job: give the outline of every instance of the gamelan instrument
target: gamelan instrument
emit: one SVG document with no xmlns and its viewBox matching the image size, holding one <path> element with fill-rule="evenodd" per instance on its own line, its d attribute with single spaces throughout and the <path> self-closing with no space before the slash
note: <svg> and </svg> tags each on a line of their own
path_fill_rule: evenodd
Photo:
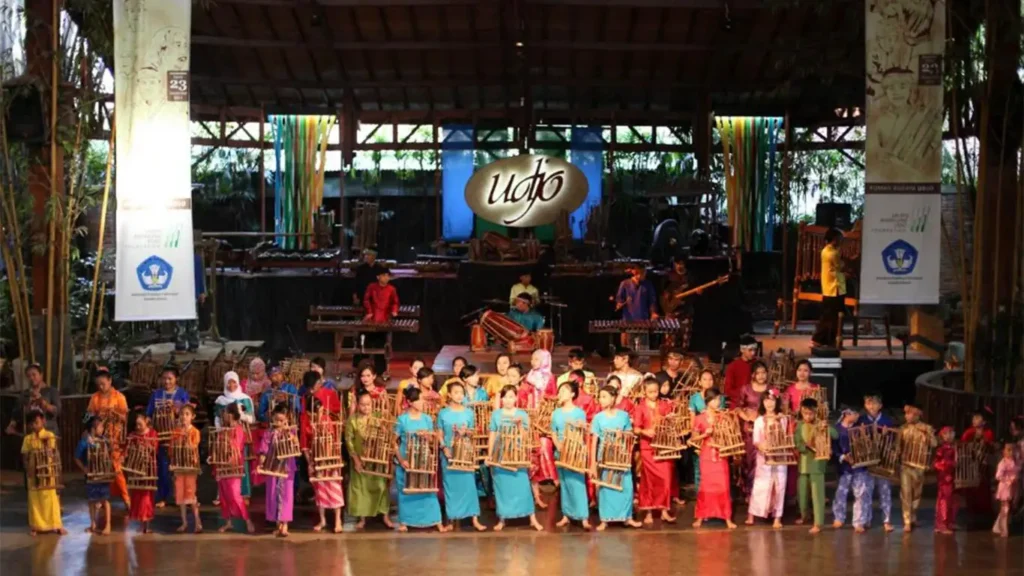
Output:
<svg viewBox="0 0 1024 576">
<path fill-rule="evenodd" d="M 490 310 L 481 313 L 479 324 L 485 332 L 491 336 L 497 342 L 504 346 L 512 353 L 523 351 L 527 352 L 535 349 L 535 338 L 527 329 L 504 314 Z"/>
<path fill-rule="evenodd" d="M 877 427 L 871 424 L 849 427 L 848 432 L 850 444 L 850 449 L 845 462 L 855 469 L 875 466 L 880 463 L 880 458 Z"/>
<path fill-rule="evenodd" d="M 554 350 L 555 341 L 554 330 L 543 328 L 538 330 L 535 335 L 536 345 L 536 349 L 543 349 L 550 352 Z"/>
<path fill-rule="evenodd" d="M 389 321 L 383 322 L 373 322 L 360 320 L 307 320 L 307 331 L 314 332 L 329 332 L 333 334 L 335 359 L 341 359 L 345 353 L 356 354 L 383 354 L 388 361 L 391 357 L 393 334 L 397 332 L 419 333 L 419 320 L 408 318 L 394 318 Z M 384 348 L 367 348 L 360 336 L 367 333 L 386 333 Z M 352 347 L 346 347 L 345 341 L 346 337 L 352 339 Z"/>
<path fill-rule="evenodd" d="M 466 427 L 455 427 L 453 430 L 452 444 L 449 450 L 451 456 L 448 460 L 448 470 L 467 472 L 474 472 L 478 469 L 477 454 L 477 450 L 475 442 L 475 429 L 470 429 Z"/>
<path fill-rule="evenodd" d="M 370 416 L 366 425 L 363 446 L 363 452 L 360 456 L 363 466 L 363 472 L 369 475 L 391 479 L 393 474 L 394 444 L 395 436 L 392 420 Z"/>
<path fill-rule="evenodd" d="M 592 478 L 592 483 L 596 486 L 622 491 L 624 477 L 631 473 L 633 449 L 635 442 L 635 435 L 628 431 L 616 431 L 608 430 L 601 435 L 596 456 L 597 477 Z"/>
<path fill-rule="evenodd" d="M 682 439 L 684 435 L 683 424 L 674 412 L 664 416 L 659 416 L 655 418 L 654 436 L 649 445 L 655 450 L 653 458 L 657 461 L 679 459 L 687 446 Z"/>
<path fill-rule="evenodd" d="M 814 435 L 811 442 L 813 451 L 815 455 L 815 460 L 823 461 L 827 461 L 831 459 L 832 451 L 832 444 L 829 432 L 829 425 L 827 421 L 817 421 L 814 425 Z"/>
<path fill-rule="evenodd" d="M 173 432 L 171 436 L 168 451 L 169 469 L 173 472 L 181 474 L 199 474 L 201 470 L 199 456 L 199 446 L 190 444 L 187 432 L 183 430 L 179 429 Z"/>
<path fill-rule="evenodd" d="M 319 320 L 324 316 L 346 317 L 353 318 L 361 318 L 366 315 L 366 311 L 364 307 L 360 306 L 342 305 L 338 306 L 330 305 L 312 305 L 309 310 L 309 316 L 315 316 Z M 420 318 L 420 306 L 416 305 L 400 305 L 398 311 L 397 318 Z"/>
<path fill-rule="evenodd" d="M 901 449 L 900 432 L 897 428 L 877 427 L 875 433 L 875 440 L 878 457 L 878 464 L 868 467 L 869 474 L 887 480 L 898 482 L 901 462 Z"/>
<path fill-rule="evenodd" d="M 325 416 L 312 425 L 310 482 L 333 481 L 342 481 L 341 471 L 344 466 L 342 453 L 343 423 Z"/>
<path fill-rule="evenodd" d="M 934 432 L 930 426 L 923 424 L 918 424 L 905 429 L 901 431 L 901 464 L 910 468 L 925 470 L 929 470 L 934 438 Z"/>
<path fill-rule="evenodd" d="M 153 426 L 160 441 L 165 442 L 169 440 L 173 431 L 178 427 L 177 422 L 177 411 L 174 402 L 170 399 L 154 400 L 154 407 Z"/>
<path fill-rule="evenodd" d="M 209 457 L 210 463 L 214 468 L 214 475 L 217 480 L 244 476 L 244 468 L 246 462 L 242 454 L 233 441 L 235 433 L 234 428 L 216 428 L 209 431 Z"/>
<path fill-rule="evenodd" d="M 954 479 L 956 489 L 978 487 L 981 482 L 981 473 L 986 454 L 984 444 L 980 442 L 959 442 L 955 443 L 956 459 Z"/>
<path fill-rule="evenodd" d="M 799 464 L 793 432 L 788 425 L 787 420 L 781 417 L 773 417 L 765 416 L 764 421 L 765 447 L 763 451 L 766 464 L 770 466 L 790 466 Z"/>
<path fill-rule="evenodd" d="M 489 444 L 489 427 L 492 411 L 492 407 L 490 402 L 474 402 L 469 404 L 474 413 L 474 420 L 475 426 L 473 435 L 477 461 L 484 461 L 487 459 Z"/>
<path fill-rule="evenodd" d="M 151 350 L 147 350 L 138 359 L 130 363 L 129 370 L 129 380 L 134 384 L 148 388 L 152 388 L 156 386 L 160 371 L 161 366 L 153 359 Z"/>
<path fill-rule="evenodd" d="M 590 320 L 588 328 L 589 333 L 594 334 L 646 333 L 659 333 L 666 334 L 678 331 L 681 326 L 681 320 L 673 318 L 660 318 L 656 320 Z"/>
<path fill-rule="evenodd" d="M 133 434 L 128 440 L 124 461 L 121 466 L 129 489 L 155 491 L 157 479 L 157 465 L 156 456 L 158 439 Z"/>
<path fill-rule="evenodd" d="M 576 422 L 566 422 L 561 448 L 555 463 L 556 467 L 583 474 L 589 472 L 589 452 L 590 436 L 587 425 L 585 420 Z"/>
<path fill-rule="evenodd" d="M 406 456 L 405 460 L 408 466 L 405 470 L 405 486 L 402 487 L 403 493 L 410 494 L 438 492 L 437 474 L 439 458 L 439 442 L 438 433 L 432 431 L 420 431 L 408 433 L 405 438 Z"/>
<path fill-rule="evenodd" d="M 486 461 L 487 465 L 496 467 L 511 471 L 530 468 L 531 464 L 531 450 L 532 446 L 531 433 L 521 421 L 517 420 L 512 422 L 506 421 L 502 422 L 496 435 L 493 450 Z"/>
<path fill-rule="evenodd" d="M 267 476 L 282 478 L 287 478 L 287 461 L 301 455 L 301 450 L 295 427 L 286 427 L 274 428 L 266 433 L 270 434 L 269 449 L 262 462 L 257 469 L 258 473 Z"/>
<path fill-rule="evenodd" d="M 711 446 L 717 450 L 720 457 L 739 456 L 745 454 L 745 447 L 738 416 L 734 411 L 723 411 L 715 414 L 711 438 Z"/>
<path fill-rule="evenodd" d="M 29 491 L 50 490 L 62 489 L 62 468 L 58 438 L 54 436 L 42 440 L 39 448 L 30 450 L 24 454 L 28 487 Z"/>
<path fill-rule="evenodd" d="M 109 441 L 99 438 L 89 443 L 87 447 L 87 465 L 86 482 L 90 484 L 105 484 L 113 481 L 116 475 L 116 471 L 112 457 Z"/>
<path fill-rule="evenodd" d="M 487 349 L 487 334 L 484 328 L 480 324 L 478 321 L 471 324 L 470 339 L 470 350 L 473 352 L 483 351 Z"/>
</svg>

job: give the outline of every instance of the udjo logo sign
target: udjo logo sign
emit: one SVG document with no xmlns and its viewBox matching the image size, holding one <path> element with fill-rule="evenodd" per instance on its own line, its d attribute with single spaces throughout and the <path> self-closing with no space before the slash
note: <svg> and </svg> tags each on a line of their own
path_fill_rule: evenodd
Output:
<svg viewBox="0 0 1024 576">
<path fill-rule="evenodd" d="M 587 197 L 589 187 L 585 176 L 577 167 L 562 159 L 538 155 L 521 155 L 516 157 L 496 161 L 483 167 L 474 174 L 466 185 L 465 196 L 467 203 L 475 214 L 491 222 L 513 227 L 530 227 L 552 223 L 561 211 L 571 212 L 580 206 Z"/>
</svg>

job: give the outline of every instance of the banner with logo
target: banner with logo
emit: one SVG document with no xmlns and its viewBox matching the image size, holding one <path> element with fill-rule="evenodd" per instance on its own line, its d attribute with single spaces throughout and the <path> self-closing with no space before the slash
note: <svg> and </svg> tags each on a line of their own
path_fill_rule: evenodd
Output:
<svg viewBox="0 0 1024 576">
<path fill-rule="evenodd" d="M 529 228 L 553 223 L 562 211 L 571 213 L 582 205 L 587 198 L 589 189 L 588 179 L 579 168 L 565 160 L 555 157 L 527 154 L 495 161 L 475 172 L 465 186 L 465 201 L 476 215 L 491 222 L 505 226 L 520 228 Z"/>
<path fill-rule="evenodd" d="M 117 239 L 115 319 L 121 321 L 181 320 L 196 319 L 195 273 L 191 207 L 191 141 L 189 111 L 189 47 L 192 0 L 113 0 L 115 70 Z"/>
<path fill-rule="evenodd" d="M 866 181 L 859 299 L 863 303 L 886 304 L 937 304 L 939 299 L 940 255 L 941 248 L 940 207 L 943 107 L 942 65 L 945 37 L 946 0 L 866 0 Z"/>
</svg>

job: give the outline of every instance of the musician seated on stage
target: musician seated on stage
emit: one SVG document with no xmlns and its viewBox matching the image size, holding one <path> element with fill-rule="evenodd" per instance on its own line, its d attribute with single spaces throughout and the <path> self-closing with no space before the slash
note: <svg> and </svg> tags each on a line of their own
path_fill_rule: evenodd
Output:
<svg viewBox="0 0 1024 576">
<path fill-rule="evenodd" d="M 538 287 L 532 285 L 532 274 L 529 272 L 525 272 L 519 275 L 520 282 L 512 286 L 510 293 L 509 302 L 510 306 L 515 306 L 517 297 L 524 292 L 530 295 L 534 303 L 538 303 L 540 298 Z"/>
<path fill-rule="evenodd" d="M 294 402 L 293 407 L 297 413 L 299 410 L 299 405 L 297 401 L 298 391 L 294 385 L 284 381 L 284 374 L 280 367 L 274 366 L 270 372 L 271 387 L 265 391 L 260 397 L 259 406 L 257 412 L 257 420 L 262 423 L 269 424 L 271 417 L 271 400 L 275 395 L 279 396 L 273 401 L 278 402 L 284 402 L 283 394 L 290 394 L 289 401 Z"/>
<path fill-rule="evenodd" d="M 544 317 L 531 308 L 534 302 L 533 297 L 527 292 L 521 292 L 515 299 L 513 308 L 509 313 L 509 318 L 518 323 L 532 333 L 544 327 Z"/>
<path fill-rule="evenodd" d="M 556 384 L 560 386 L 564 382 L 568 381 L 574 371 L 582 371 L 587 381 L 591 380 L 596 377 L 593 372 L 586 369 L 586 355 L 583 349 L 579 348 L 574 348 L 569 351 L 568 358 L 568 370 L 557 378 Z"/>
<path fill-rule="evenodd" d="M 390 278 L 390 270 L 383 268 L 378 268 L 376 276 L 377 281 L 366 288 L 363 302 L 366 313 L 364 321 L 381 323 L 386 322 L 397 316 L 399 308 L 399 300 L 395 287 L 389 284 Z"/>
<path fill-rule="evenodd" d="M 658 319 L 655 290 L 650 281 L 646 279 L 646 270 L 644 266 L 635 264 L 626 269 L 632 275 L 620 283 L 615 299 L 616 305 L 616 311 L 622 310 L 622 320 L 629 321 L 653 320 Z"/>
</svg>

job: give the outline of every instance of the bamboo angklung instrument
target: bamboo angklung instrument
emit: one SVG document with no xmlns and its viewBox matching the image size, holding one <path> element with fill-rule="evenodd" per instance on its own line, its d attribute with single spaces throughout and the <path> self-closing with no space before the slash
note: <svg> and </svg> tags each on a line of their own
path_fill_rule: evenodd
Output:
<svg viewBox="0 0 1024 576">
<path fill-rule="evenodd" d="M 878 465 L 880 461 L 879 446 L 877 439 L 877 427 L 873 424 L 866 424 L 849 428 L 848 432 L 850 443 L 850 451 L 845 461 L 854 469 L 869 467 Z"/>
<path fill-rule="evenodd" d="M 702 370 L 698 362 L 692 361 L 684 370 L 681 377 L 675 383 L 669 393 L 669 396 L 673 398 L 683 398 L 688 399 L 689 395 L 699 388 L 699 378 Z"/>
<path fill-rule="evenodd" d="M 764 420 L 765 428 L 765 442 L 766 446 L 764 451 L 765 463 L 770 466 L 790 466 L 797 465 L 799 461 L 795 446 L 794 433 L 790 429 L 786 420 L 778 416 L 766 416 Z"/>
<path fill-rule="evenodd" d="M 737 413 L 730 411 L 716 413 L 714 421 L 711 440 L 711 446 L 717 449 L 720 457 L 739 456 L 745 454 L 745 446 Z"/>
<path fill-rule="evenodd" d="M 590 435 L 585 421 L 566 423 L 561 449 L 555 463 L 557 467 L 584 474 L 589 471 L 589 453 Z"/>
<path fill-rule="evenodd" d="M 276 410 L 278 406 L 282 405 L 286 406 L 286 414 L 289 426 L 296 426 L 296 418 L 298 411 L 299 401 L 297 396 L 293 394 L 279 390 L 265 392 L 270 394 L 268 414 L 273 414 Z"/>
<path fill-rule="evenodd" d="M 244 434 L 246 451 L 243 456 L 248 461 L 257 461 L 259 456 L 254 443 L 251 430 L 251 425 L 247 422 L 242 421 L 238 425 L 242 427 Z"/>
<path fill-rule="evenodd" d="M 179 428 L 171 434 L 168 451 L 169 469 L 173 472 L 181 474 L 200 474 L 201 470 L 199 458 L 199 447 L 190 445 L 188 441 L 188 434 Z"/>
<path fill-rule="evenodd" d="M 87 453 L 87 465 L 86 482 L 92 484 L 104 484 L 113 481 L 116 475 L 116 472 L 112 458 L 109 442 L 101 437 L 88 444 Z"/>
<path fill-rule="evenodd" d="M 409 466 L 405 471 L 405 484 L 402 488 L 404 493 L 408 494 L 427 493 L 438 493 L 437 473 L 439 458 L 439 439 L 437 433 L 433 431 L 418 431 L 406 434 L 406 462 Z"/>
<path fill-rule="evenodd" d="M 217 480 L 244 476 L 245 459 L 232 441 L 235 431 L 231 428 L 217 428 L 210 431 L 209 436 L 209 452 L 210 464 L 214 466 L 214 475 Z"/>
<path fill-rule="evenodd" d="M 492 408 L 490 402 L 476 402 L 469 404 L 474 412 L 474 416 L 475 428 L 473 432 L 474 444 L 476 452 L 476 459 L 481 462 L 486 460 L 488 451 L 489 441 L 489 426 L 492 412 Z"/>
<path fill-rule="evenodd" d="M 104 424 L 104 437 L 111 443 L 111 447 L 115 446 L 120 447 L 125 444 L 126 437 L 125 433 L 126 427 L 127 416 L 112 410 L 102 410 L 97 416 Z"/>
<path fill-rule="evenodd" d="M 827 422 L 829 417 L 830 410 L 828 400 L 828 390 L 823 386 L 817 386 L 807 391 L 803 398 L 814 398 L 818 404 L 816 415 L 816 420 L 820 422 Z"/>
<path fill-rule="evenodd" d="M 390 479 L 393 475 L 394 443 L 394 431 L 392 421 L 383 418 L 370 416 L 366 426 L 366 435 L 363 445 L 363 454 L 359 455 L 363 465 L 364 473 L 372 476 L 376 476 Z"/>
<path fill-rule="evenodd" d="M 633 449 L 635 442 L 635 437 L 633 433 L 628 431 L 605 431 L 600 438 L 597 453 L 597 477 L 591 479 L 594 485 L 619 491 L 623 490 L 623 480 L 626 475 L 631 473 Z"/>
<path fill-rule="evenodd" d="M 553 414 L 557 404 L 557 399 L 553 398 L 544 398 L 534 412 L 530 414 L 530 420 L 533 430 L 532 446 L 536 447 L 540 445 L 540 436 L 551 436 L 551 422 Z"/>
<path fill-rule="evenodd" d="M 128 489 L 156 491 L 157 471 L 156 453 L 157 449 L 157 439 L 135 435 L 129 437 L 124 461 L 122 465 Z"/>
<path fill-rule="evenodd" d="M 271 435 L 269 443 L 269 449 L 262 462 L 257 469 L 258 473 L 267 476 L 282 478 L 287 478 L 287 461 L 300 455 L 301 451 L 294 427 L 285 427 L 273 428 L 267 433 Z"/>
<path fill-rule="evenodd" d="M 389 419 L 390 422 L 394 422 L 393 418 L 396 410 L 401 403 L 396 401 L 395 397 L 387 393 L 383 393 L 376 397 L 371 397 L 371 401 L 372 405 L 371 412 L 375 417 Z"/>
<path fill-rule="evenodd" d="M 978 487 L 981 482 L 981 466 L 984 461 L 985 451 L 984 444 L 980 442 L 956 442 L 955 447 L 956 455 L 954 480 L 956 489 Z"/>
<path fill-rule="evenodd" d="M 653 457 L 655 461 L 679 459 L 686 446 L 682 439 L 681 426 L 674 412 L 664 416 L 656 416 L 655 433 L 650 445 L 656 451 Z"/>
<path fill-rule="evenodd" d="M 898 483 L 901 459 L 901 451 L 900 432 L 897 428 L 877 427 L 875 434 L 876 449 L 879 459 L 878 464 L 868 467 L 868 471 L 871 475 Z"/>
<path fill-rule="evenodd" d="M 342 477 L 341 471 L 344 466 L 342 454 L 343 422 L 326 417 L 322 417 L 313 425 L 310 482 L 316 482 L 334 480 L 341 481 Z"/>
<path fill-rule="evenodd" d="M 930 426 L 919 424 L 919 426 L 912 429 L 907 429 L 901 433 L 901 461 L 902 465 L 921 470 L 929 470 L 932 450 L 932 441 L 934 437 L 934 433 Z"/>
<path fill-rule="evenodd" d="M 531 433 L 521 421 L 517 420 L 513 422 L 502 422 L 495 439 L 494 451 L 486 461 L 489 466 L 494 466 L 511 471 L 528 468 L 531 466 Z"/>
<path fill-rule="evenodd" d="M 815 456 L 815 460 L 826 461 L 831 459 L 832 451 L 832 443 L 829 431 L 829 425 L 827 421 L 819 420 L 814 423 L 814 429 L 815 433 L 812 440 L 813 449 Z"/>
<path fill-rule="evenodd" d="M 478 463 L 476 441 L 476 430 L 465 427 L 460 428 L 456 427 L 453 430 L 453 435 L 452 444 L 449 450 L 451 457 L 448 461 L 448 469 L 453 471 L 474 472 L 478 469 Z"/>
<path fill-rule="evenodd" d="M 164 442 L 170 440 L 172 432 L 177 428 L 177 412 L 173 400 L 167 399 L 163 399 L 154 401 L 154 411 L 153 426 L 157 434 L 159 441 Z"/>
<path fill-rule="evenodd" d="M 26 474 L 28 483 L 29 491 L 50 490 L 56 490 L 62 488 L 62 467 L 60 455 L 58 437 L 44 439 L 40 448 L 28 451 L 25 455 Z"/>
</svg>

